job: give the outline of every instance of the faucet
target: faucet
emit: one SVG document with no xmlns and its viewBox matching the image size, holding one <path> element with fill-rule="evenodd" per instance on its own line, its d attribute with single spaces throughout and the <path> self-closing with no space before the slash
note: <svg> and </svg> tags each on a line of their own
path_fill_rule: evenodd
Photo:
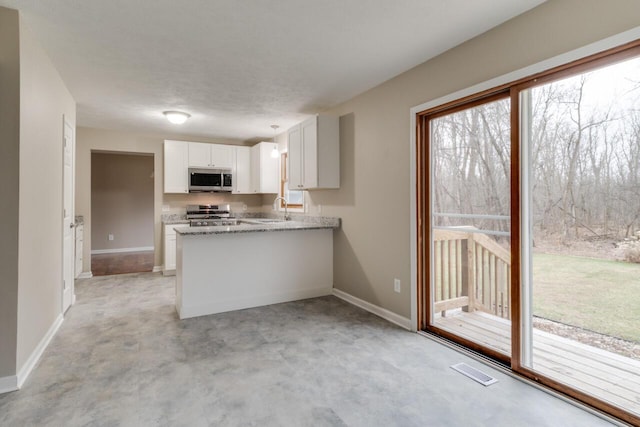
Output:
<svg viewBox="0 0 640 427">
<path fill-rule="evenodd" d="M 284 204 L 285 212 L 284 218 L 286 222 L 287 221 L 290 220 L 290 217 L 288 213 L 288 203 L 284 197 L 280 196 L 279 196 L 274 200 L 273 204 L 274 210 L 276 207 L 276 203 L 277 205 L 278 200 L 282 200 Z"/>
</svg>

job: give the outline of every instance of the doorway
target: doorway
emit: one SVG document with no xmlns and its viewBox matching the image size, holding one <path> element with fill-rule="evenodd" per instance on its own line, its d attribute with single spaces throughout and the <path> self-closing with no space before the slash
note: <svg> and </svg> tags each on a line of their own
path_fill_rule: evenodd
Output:
<svg viewBox="0 0 640 427">
<path fill-rule="evenodd" d="M 154 268 L 154 154 L 146 154 L 92 151 L 91 156 L 91 267 L 94 276 L 142 272 L 150 272 Z"/>
<path fill-rule="evenodd" d="M 640 169 L 640 45 L 639 41 L 512 83 L 417 113 L 417 142 L 418 328 L 451 340 L 505 364 L 516 373 L 578 399 L 633 424 L 640 423 L 639 385 L 640 381 L 640 275 Z"/>
</svg>

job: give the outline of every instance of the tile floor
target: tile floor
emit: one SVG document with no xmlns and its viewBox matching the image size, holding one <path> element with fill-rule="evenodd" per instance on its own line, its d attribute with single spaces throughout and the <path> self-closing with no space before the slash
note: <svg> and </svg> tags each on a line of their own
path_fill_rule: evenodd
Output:
<svg viewBox="0 0 640 427">
<path fill-rule="evenodd" d="M 179 321 L 174 310 L 174 277 L 164 277 L 155 272 L 78 280 L 76 287 L 78 300 L 21 391 L 0 395 L 0 426 L 405 426 L 591 426 L 610 425 L 603 420 L 424 337 L 406 331 L 331 296 Z M 486 388 L 450 369 L 451 363 L 466 362 L 500 379 L 498 383 Z"/>
</svg>

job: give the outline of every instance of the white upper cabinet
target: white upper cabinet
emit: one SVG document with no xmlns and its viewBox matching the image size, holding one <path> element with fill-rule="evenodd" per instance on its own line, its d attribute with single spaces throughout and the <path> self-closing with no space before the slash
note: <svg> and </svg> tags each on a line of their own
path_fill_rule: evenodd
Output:
<svg viewBox="0 0 640 427">
<path fill-rule="evenodd" d="M 299 160 L 302 159 L 302 131 L 299 123 L 288 131 L 288 156 L 287 154 L 288 162 L 288 185 L 289 189 L 298 189 L 302 188 L 303 178 L 302 173 L 302 162 Z"/>
<path fill-rule="evenodd" d="M 211 163 L 212 167 L 223 168 L 233 168 L 234 152 L 234 146 L 215 144 L 211 144 Z"/>
<path fill-rule="evenodd" d="M 251 185 L 251 147 L 237 146 L 235 147 L 235 154 L 234 165 L 232 169 L 233 177 L 233 189 L 232 193 L 237 194 L 246 194 L 253 193 Z"/>
<path fill-rule="evenodd" d="M 275 147 L 277 150 L 277 144 L 270 142 L 260 142 L 251 148 L 251 187 L 252 193 L 278 193 L 279 179 L 279 156 L 275 158 L 271 155 Z"/>
<path fill-rule="evenodd" d="M 189 142 L 188 145 L 188 163 L 189 167 L 211 167 L 211 151 L 210 144 L 203 143 Z"/>
<path fill-rule="evenodd" d="M 164 193 L 188 193 L 188 143 L 182 141 L 164 140 Z"/>
<path fill-rule="evenodd" d="M 205 143 L 189 142 L 188 145 L 188 163 L 189 167 L 218 168 L 232 168 L 234 160 L 234 146 L 217 144 L 209 144 Z"/>
<path fill-rule="evenodd" d="M 289 190 L 336 189 L 340 186 L 339 139 L 339 118 L 335 116 L 323 115 L 317 115 L 291 128 L 288 132 Z"/>
</svg>

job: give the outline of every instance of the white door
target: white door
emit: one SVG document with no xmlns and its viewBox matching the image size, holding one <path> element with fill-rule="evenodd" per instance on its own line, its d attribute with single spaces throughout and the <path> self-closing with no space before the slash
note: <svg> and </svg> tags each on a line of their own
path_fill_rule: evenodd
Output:
<svg viewBox="0 0 640 427">
<path fill-rule="evenodd" d="M 63 286 L 62 309 L 65 313 L 72 303 L 74 280 L 74 262 L 75 258 L 74 249 L 75 237 L 73 227 L 74 227 L 73 192 L 73 129 L 69 123 L 65 120 L 63 134 L 64 146 L 63 191 Z"/>
</svg>

